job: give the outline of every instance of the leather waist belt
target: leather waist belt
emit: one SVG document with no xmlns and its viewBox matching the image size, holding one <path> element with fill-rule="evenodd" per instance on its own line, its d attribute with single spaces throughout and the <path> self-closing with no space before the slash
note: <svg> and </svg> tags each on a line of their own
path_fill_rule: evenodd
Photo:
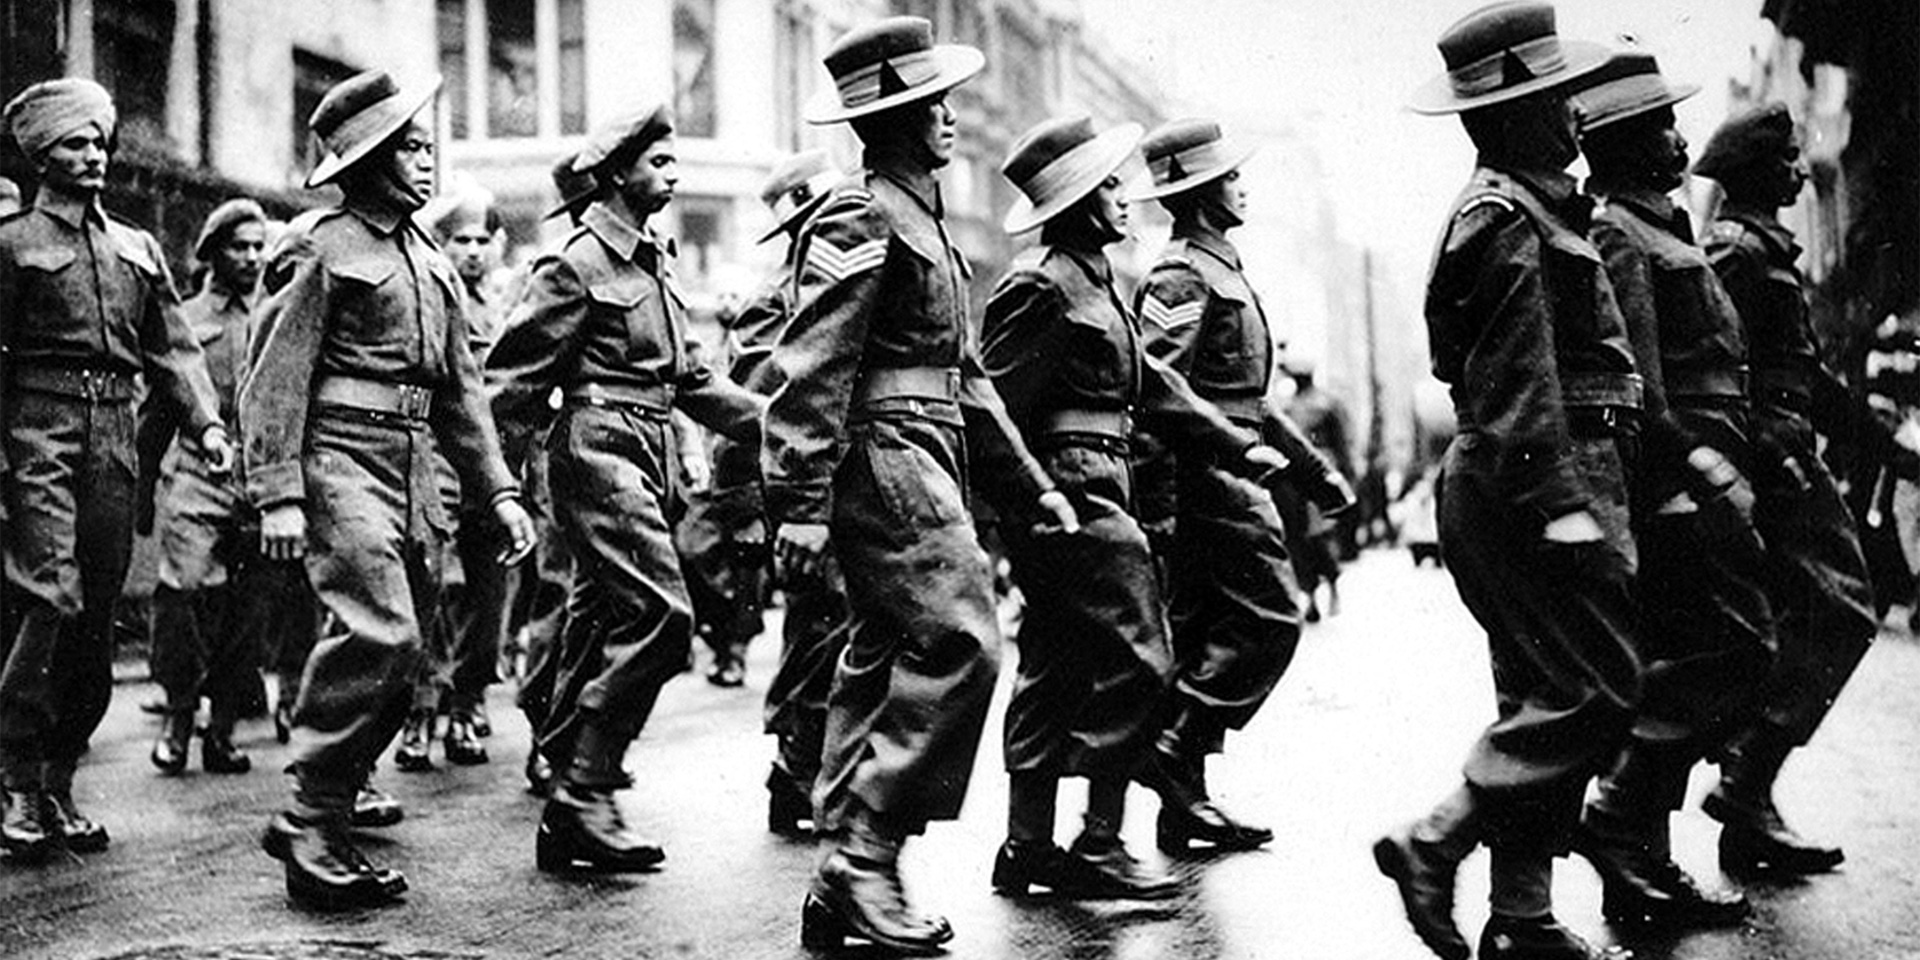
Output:
<svg viewBox="0 0 1920 960">
<path fill-rule="evenodd" d="M 343 407 L 415 421 L 425 421 L 430 413 L 435 390 L 424 385 L 396 383 L 340 375 L 329 375 L 321 378 L 314 392 L 314 403 Z"/>
<path fill-rule="evenodd" d="M 1562 403 L 1569 407 L 1579 406 L 1639 408 L 1643 406 L 1644 384 L 1639 374 L 1625 373 L 1591 373 L 1572 371 L 1561 371 L 1560 376 Z"/>
<path fill-rule="evenodd" d="M 652 419 L 669 420 L 674 396 L 674 388 L 663 385 L 644 386 L 640 385 L 597 383 L 587 382 L 570 386 L 564 393 L 564 402 L 633 412 Z"/>
<path fill-rule="evenodd" d="M 1569 435 L 1578 438 L 1630 437 L 1639 434 L 1641 414 L 1640 408 L 1615 405 L 1582 405 L 1566 407 L 1566 413 Z"/>
<path fill-rule="evenodd" d="M 1665 371 L 1664 376 L 1666 392 L 1672 398 L 1688 397 L 1737 398 L 1743 399 L 1748 395 L 1749 377 L 1745 368 L 1731 370 Z"/>
<path fill-rule="evenodd" d="M 1201 395 L 1221 409 L 1230 420 L 1239 425 L 1257 427 L 1264 422 L 1266 414 L 1266 405 L 1264 397 L 1258 396 L 1221 397 L 1207 396 Z"/>
<path fill-rule="evenodd" d="M 1802 371 L 1785 368 L 1761 368 L 1755 371 L 1752 395 L 1755 402 L 1780 407 L 1801 414 L 1807 413 L 1812 407 L 1812 387 L 1806 374 Z"/>
<path fill-rule="evenodd" d="M 21 365 L 11 370 L 13 388 L 93 401 L 112 402 L 132 402 L 137 394 L 134 376 L 126 373 L 92 368 Z"/>
<path fill-rule="evenodd" d="M 959 400 L 961 375 L 958 367 L 923 366 L 896 368 L 876 368 L 865 371 L 855 389 L 855 405 L 865 405 L 880 401 L 901 398 L 955 402 Z"/>
</svg>

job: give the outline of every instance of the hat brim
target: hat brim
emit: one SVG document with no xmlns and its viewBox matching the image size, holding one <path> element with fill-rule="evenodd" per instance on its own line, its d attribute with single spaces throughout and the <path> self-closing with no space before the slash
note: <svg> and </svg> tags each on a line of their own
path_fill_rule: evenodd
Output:
<svg viewBox="0 0 1920 960">
<path fill-rule="evenodd" d="M 814 197 L 777 222 L 776 225 L 756 240 L 756 244 L 766 243 L 795 225 L 803 222 L 824 204 L 832 192 L 829 190 L 820 192 Z"/>
<path fill-rule="evenodd" d="M 830 87 L 821 91 L 804 109 L 804 118 L 809 124 L 820 125 L 841 122 L 876 113 L 938 94 L 970 80 L 985 68 L 985 56 L 981 51 L 971 46 L 956 44 L 935 45 L 930 52 L 935 62 L 935 72 L 932 79 L 917 86 L 852 107 L 841 104 L 837 87 Z"/>
<path fill-rule="evenodd" d="M 1119 169 L 1135 151 L 1145 131 L 1138 123 L 1123 123 L 1099 134 L 1065 154 L 1061 159 L 1071 158 L 1080 167 L 1055 195 L 1036 207 L 1026 195 L 1019 196 L 1003 220 L 1003 230 L 1010 235 L 1023 233 L 1039 227 L 1090 194 L 1109 176 Z"/>
<path fill-rule="evenodd" d="M 1216 166 L 1188 172 L 1186 176 L 1163 184 L 1152 184 L 1129 192 L 1129 201 L 1135 201 L 1161 198 L 1196 188 L 1219 178 L 1238 169 L 1245 164 L 1258 149 L 1258 145 L 1235 145 L 1228 148 L 1229 161 Z"/>
<path fill-rule="evenodd" d="M 1561 52 L 1566 64 L 1561 70 L 1488 93 L 1462 98 L 1455 94 L 1449 74 L 1443 73 L 1427 82 L 1415 91 L 1406 104 L 1412 112 L 1427 115 L 1444 115 L 1462 112 L 1513 100 L 1562 86 L 1604 65 L 1613 53 L 1606 46 L 1586 41 L 1561 40 Z"/>
<path fill-rule="evenodd" d="M 1658 97 L 1632 105 L 1623 109 L 1594 117 L 1583 117 L 1580 125 L 1582 133 L 1604 128 L 1608 125 L 1686 100 L 1700 91 L 1700 84 L 1684 83 L 1676 85 L 1668 85 L 1663 93 Z"/>
<path fill-rule="evenodd" d="M 444 79 L 436 75 L 429 83 L 414 87 L 403 88 L 396 95 L 368 109 L 380 108 L 389 103 L 398 104 L 400 108 L 360 141 L 341 154 L 328 153 L 307 177 L 304 185 L 310 189 L 324 185 L 355 164 L 400 129 L 430 103 L 437 95 Z"/>
</svg>

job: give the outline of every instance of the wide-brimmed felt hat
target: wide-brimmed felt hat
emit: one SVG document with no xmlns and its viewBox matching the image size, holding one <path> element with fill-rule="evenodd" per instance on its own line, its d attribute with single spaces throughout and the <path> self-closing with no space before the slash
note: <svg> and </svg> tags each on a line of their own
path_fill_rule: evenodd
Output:
<svg viewBox="0 0 1920 960">
<path fill-rule="evenodd" d="M 231 231 L 242 224 L 251 222 L 265 224 L 268 218 L 263 208 L 254 200 L 242 197 L 228 200 L 216 207 L 205 222 L 193 246 L 194 258 L 204 262 L 210 262 L 210 248 L 216 243 L 224 241 Z"/>
<path fill-rule="evenodd" d="M 1256 151 L 1254 146 L 1237 143 L 1226 137 L 1216 122 L 1202 119 L 1181 119 L 1168 122 L 1150 132 L 1141 143 L 1141 149 L 1152 178 L 1152 186 L 1131 192 L 1131 199 L 1148 199 L 1168 196 L 1206 184 L 1239 168 Z"/>
<path fill-rule="evenodd" d="M 1793 142 L 1795 129 L 1792 117 L 1785 103 L 1771 102 L 1747 110 L 1728 119 L 1710 137 L 1693 169 L 1696 174 L 1724 181 L 1727 176 L 1764 161 L 1781 156 Z"/>
<path fill-rule="evenodd" d="M 1679 102 L 1699 92 L 1698 84 L 1671 84 L 1661 75 L 1654 55 L 1640 50 L 1621 50 L 1610 57 L 1601 68 L 1588 75 L 1574 99 L 1579 109 L 1582 132 L 1590 131 Z"/>
<path fill-rule="evenodd" d="M 1608 48 L 1596 43 L 1561 40 L 1557 34 L 1554 7 L 1538 0 L 1508 0 L 1473 11 L 1443 32 L 1437 45 L 1448 71 L 1417 88 L 1407 104 L 1414 112 L 1437 115 L 1462 112 L 1512 100 L 1561 86 L 1602 66 L 1608 58 Z"/>
<path fill-rule="evenodd" d="M 974 47 L 956 44 L 933 44 L 931 22 L 919 17 L 891 17 L 856 29 L 837 40 L 822 59 L 836 87 L 821 92 L 805 109 L 805 119 L 812 124 L 835 123 L 878 112 L 937 94 L 965 82 L 984 69 L 985 55 Z"/>
<path fill-rule="evenodd" d="M 64 77 L 36 83 L 26 88 L 5 105 L 4 112 L 6 124 L 26 158 L 35 159 L 48 147 L 85 126 L 93 125 L 103 138 L 111 138 L 117 121 L 117 112 L 109 92 L 95 81 L 82 78 Z"/>
<path fill-rule="evenodd" d="M 674 114 L 666 103 L 651 103 L 630 110 L 595 129 L 572 162 L 572 170 L 583 173 L 591 172 L 624 147 L 642 148 L 674 133 Z"/>
<path fill-rule="evenodd" d="M 1142 139 L 1143 129 L 1138 123 L 1124 123 L 1096 135 L 1089 116 L 1046 119 L 1029 130 L 1015 143 L 1000 170 L 1022 193 L 1004 218 L 1003 227 L 1009 234 L 1018 234 L 1037 227 L 1073 206 L 1123 165 Z"/>
<path fill-rule="evenodd" d="M 793 155 L 776 164 L 761 190 L 760 197 L 774 215 L 777 224 L 756 241 L 763 243 L 788 229 L 824 202 L 829 191 L 846 175 L 835 166 L 826 150 L 816 149 Z"/>
<path fill-rule="evenodd" d="M 306 179 L 307 188 L 322 186 L 366 156 L 373 149 L 395 133 L 435 98 L 443 81 L 439 74 L 416 86 L 402 87 L 383 71 L 368 71 L 348 78 L 327 91 L 309 119 L 308 126 L 326 148 L 327 154 Z"/>
<path fill-rule="evenodd" d="M 596 194 L 598 185 L 590 171 L 580 171 L 573 169 L 577 153 L 568 153 L 557 159 L 550 172 L 550 178 L 560 199 L 559 203 L 543 215 L 543 219 L 551 218 L 565 212 L 577 212 Z"/>
</svg>

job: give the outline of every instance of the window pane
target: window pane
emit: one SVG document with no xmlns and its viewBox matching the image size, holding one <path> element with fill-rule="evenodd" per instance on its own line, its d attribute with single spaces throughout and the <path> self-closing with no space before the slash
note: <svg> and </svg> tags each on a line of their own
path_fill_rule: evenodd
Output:
<svg viewBox="0 0 1920 960">
<path fill-rule="evenodd" d="M 466 0 L 437 0 L 437 27 L 440 71 L 445 81 L 444 88 L 452 138 L 463 139 L 469 135 L 467 92 L 469 87 L 466 66 Z"/>
<path fill-rule="evenodd" d="M 779 33 L 776 44 L 775 68 L 772 78 L 776 108 L 777 142 L 789 150 L 800 150 L 804 144 L 800 119 L 805 103 L 819 76 L 820 67 L 815 56 L 811 24 L 799 14 L 789 11 L 779 13 Z"/>
<path fill-rule="evenodd" d="M 584 0 L 559 0 L 558 9 L 561 133 L 576 134 L 586 132 Z"/>
<path fill-rule="evenodd" d="M 174 25 L 174 5 L 170 2 L 136 2 L 132 0 L 100 0 L 96 3 L 94 25 L 97 80 L 112 93 L 119 114 L 119 136 L 130 141 L 166 145 L 166 100 Z"/>
<path fill-rule="evenodd" d="M 538 101 L 537 58 L 535 40 L 534 0 L 487 0 L 488 34 L 488 134 L 492 137 L 530 137 L 537 133 Z"/>
<path fill-rule="evenodd" d="M 694 137 L 714 137 L 716 132 L 716 96 L 714 74 L 714 30 L 715 0 L 674 0 L 674 51 L 676 128 L 684 135 Z"/>
</svg>

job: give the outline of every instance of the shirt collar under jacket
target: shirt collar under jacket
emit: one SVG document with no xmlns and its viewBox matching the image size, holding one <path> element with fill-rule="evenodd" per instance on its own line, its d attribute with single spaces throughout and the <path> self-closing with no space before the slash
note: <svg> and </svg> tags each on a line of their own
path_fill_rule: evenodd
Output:
<svg viewBox="0 0 1920 960">
<path fill-rule="evenodd" d="M 1568 220 L 1581 232 L 1585 231 L 1591 216 L 1591 199 L 1579 193 L 1577 180 L 1564 170 L 1520 169 L 1482 160 L 1484 166 L 1503 172 L 1540 197 L 1549 208 Z"/>
<path fill-rule="evenodd" d="M 81 229 L 84 221 L 90 221 L 99 227 L 105 224 L 105 216 L 97 195 L 87 200 L 79 200 L 69 195 L 56 195 L 55 191 L 42 189 L 35 198 L 34 206 L 68 227 L 77 230 Z"/>
<path fill-rule="evenodd" d="M 911 195 L 936 218 L 944 217 L 944 208 L 938 183 L 932 172 L 901 152 L 870 149 L 866 151 L 863 161 L 866 168 L 894 182 Z"/>
<path fill-rule="evenodd" d="M 1736 203 L 1730 201 L 1722 205 L 1719 214 L 1720 219 L 1737 221 L 1761 234 L 1788 259 L 1796 258 L 1800 250 L 1799 244 L 1791 231 L 1779 221 L 1776 210 L 1754 205 Z"/>
<path fill-rule="evenodd" d="M 1220 259 L 1236 270 L 1243 270 L 1242 264 L 1236 247 L 1223 233 L 1204 224 L 1193 222 L 1175 226 L 1173 233 L 1174 238 L 1182 239 Z"/>
<path fill-rule="evenodd" d="M 1644 187 L 1628 187 L 1615 190 L 1596 188 L 1592 192 L 1605 196 L 1609 203 L 1628 207 L 1636 211 L 1648 222 L 1660 225 L 1675 235 L 1692 244 L 1693 238 L 1691 226 L 1687 213 L 1677 205 L 1668 194 Z"/>
<path fill-rule="evenodd" d="M 1072 260 L 1099 286 L 1112 287 L 1112 268 L 1110 262 L 1103 252 L 1095 250 L 1085 250 L 1067 246 L 1057 248 Z"/>
<path fill-rule="evenodd" d="M 342 204 L 343 208 L 361 220 L 377 235 L 383 238 L 393 236 L 400 226 L 413 220 L 407 211 L 402 211 L 389 205 L 373 202 L 364 197 L 348 194 Z"/>
</svg>

